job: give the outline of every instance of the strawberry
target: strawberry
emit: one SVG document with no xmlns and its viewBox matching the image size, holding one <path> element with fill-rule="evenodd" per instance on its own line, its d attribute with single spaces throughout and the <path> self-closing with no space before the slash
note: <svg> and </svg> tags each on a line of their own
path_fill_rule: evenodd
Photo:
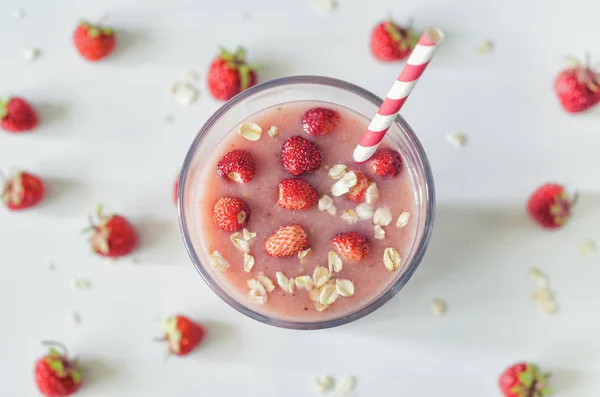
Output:
<svg viewBox="0 0 600 397">
<path fill-rule="evenodd" d="M 286 179 L 280 182 L 278 188 L 278 199 L 277 203 L 280 207 L 292 210 L 302 210 L 310 208 L 316 204 L 318 199 L 318 194 L 315 188 L 313 187 L 307 182 L 301 179 L 289 178 L 291 179 Z"/>
<path fill-rule="evenodd" d="M 499 386 L 503 393 L 507 397 L 539 397 L 546 396 L 551 394 L 551 389 L 547 386 L 549 375 L 548 373 L 543 373 L 539 370 L 538 365 L 522 362 L 513 365 L 506 369 L 501 375 L 499 379 Z"/>
<path fill-rule="evenodd" d="M 248 88 L 254 86 L 257 82 L 257 75 L 253 68 L 246 64 L 245 55 L 245 50 L 239 46 L 234 54 L 222 48 L 220 55 L 214 59 L 210 66 L 208 74 L 208 88 L 215 99 L 226 101 Z"/>
<path fill-rule="evenodd" d="M 351 188 L 347 195 L 348 198 L 352 201 L 358 203 L 362 202 L 364 200 L 366 191 L 370 184 L 371 184 L 371 180 L 368 176 L 361 172 L 355 171 L 357 178 L 357 184 Z"/>
<path fill-rule="evenodd" d="M 275 231 L 266 241 L 264 247 L 267 254 L 271 256 L 277 257 L 292 256 L 305 249 L 308 247 L 308 238 L 306 233 L 300 225 L 294 224 L 289 224 L 291 225 L 284 226 Z"/>
<path fill-rule="evenodd" d="M 90 218 L 90 227 L 86 229 L 86 232 L 93 232 L 90 238 L 90 242 L 93 251 L 102 256 L 110 258 L 115 258 L 124 256 L 130 254 L 136 247 L 138 243 L 138 237 L 136 231 L 126 218 L 120 215 L 104 213 L 102 206 L 98 206 L 96 214 L 97 222 Z"/>
<path fill-rule="evenodd" d="M 322 156 L 318 147 L 313 143 L 300 136 L 292 136 L 286 140 L 282 146 L 281 161 L 285 169 L 292 174 L 296 176 L 300 175 L 303 173 L 313 171 L 320 168 Z"/>
<path fill-rule="evenodd" d="M 174 185 L 174 189 L 173 193 L 174 203 L 177 204 L 178 198 L 179 179 L 179 176 L 178 176 L 175 181 Z"/>
<path fill-rule="evenodd" d="M 327 135 L 339 125 L 340 121 L 340 117 L 339 113 L 331 109 L 323 108 L 312 108 L 303 114 L 302 121 L 304 131 L 310 135 L 318 136 Z"/>
<path fill-rule="evenodd" d="M 9 210 L 20 210 L 32 207 L 38 204 L 43 200 L 45 192 L 45 187 L 43 181 L 38 177 L 26 172 L 19 172 L 5 182 L 1 195 L 2 200 Z"/>
<path fill-rule="evenodd" d="M 370 46 L 372 54 L 379 60 L 388 62 L 402 60 L 408 56 L 418 41 L 418 37 L 411 27 L 403 27 L 398 25 L 392 21 L 384 21 L 375 26 L 371 34 L 371 39 Z"/>
<path fill-rule="evenodd" d="M 588 58 L 584 67 L 576 60 L 572 59 L 573 66 L 560 72 L 556 78 L 554 84 L 554 88 L 562 106 L 567 112 L 574 113 L 582 112 L 589 109 L 600 102 L 600 74 L 589 67 L 589 57 L 585 57 Z"/>
<path fill-rule="evenodd" d="M 237 149 L 229 152 L 220 160 L 217 166 L 217 174 L 222 177 L 226 178 L 239 183 L 244 183 L 251 180 L 255 173 L 255 167 L 253 159 L 250 153 L 241 149 Z"/>
<path fill-rule="evenodd" d="M 342 233 L 334 236 L 331 242 L 334 250 L 341 256 L 346 259 L 353 261 L 359 261 L 368 258 L 369 250 L 369 241 L 362 234 L 355 232 L 350 232 L 346 233 Z"/>
<path fill-rule="evenodd" d="M 81 387 L 81 377 L 76 360 L 69 359 L 65 347 L 55 342 L 45 342 L 44 345 L 51 345 L 47 354 L 39 359 L 36 363 L 34 371 L 35 381 L 40 393 L 47 397 L 60 397 L 72 395 Z M 54 346 L 59 347 L 62 351 L 57 350 Z"/>
<path fill-rule="evenodd" d="M 24 99 L 19 97 L 11 97 L 6 101 L 0 100 L 0 111 L 1 127 L 8 132 L 22 132 L 34 129 L 38 124 L 39 120 L 36 112 L 32 106 Z"/>
<path fill-rule="evenodd" d="M 197 347 L 204 339 L 206 332 L 204 328 L 199 324 L 182 315 L 177 315 L 167 319 L 163 324 L 163 336 L 160 340 L 168 342 L 168 347 L 169 353 L 181 356 L 187 355 Z"/>
<path fill-rule="evenodd" d="M 402 158 L 398 152 L 390 148 L 383 148 L 377 150 L 371 159 L 370 164 L 370 168 L 373 173 L 378 176 L 389 177 L 395 177 L 399 172 L 403 166 L 403 162 Z"/>
<path fill-rule="evenodd" d="M 236 231 L 242 229 L 247 223 L 250 217 L 250 209 L 246 202 L 239 198 L 235 197 L 221 197 L 215 204 L 213 208 L 213 220 L 220 229 L 227 231 Z"/>
<path fill-rule="evenodd" d="M 543 185 L 534 191 L 530 197 L 527 204 L 527 210 L 532 219 L 544 228 L 553 229 L 563 227 L 571 215 L 571 210 L 576 201 L 577 196 L 570 198 L 563 186 L 556 184 L 549 183 Z"/>
<path fill-rule="evenodd" d="M 94 62 L 102 59 L 109 55 L 113 50 L 116 44 L 115 31 L 110 28 L 97 25 L 92 25 L 84 21 L 79 24 L 76 29 L 73 36 L 74 43 L 76 48 L 81 55 L 88 60 Z"/>
</svg>

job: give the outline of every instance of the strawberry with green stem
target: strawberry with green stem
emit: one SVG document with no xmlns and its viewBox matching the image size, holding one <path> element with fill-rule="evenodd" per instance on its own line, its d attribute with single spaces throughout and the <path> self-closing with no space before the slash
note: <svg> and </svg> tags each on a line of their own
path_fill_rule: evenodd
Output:
<svg viewBox="0 0 600 397">
<path fill-rule="evenodd" d="M 182 315 L 176 315 L 163 322 L 163 336 L 156 339 L 159 341 L 166 341 L 168 344 L 168 352 L 175 355 L 182 356 L 186 355 L 193 351 L 197 346 L 201 344 L 205 337 L 206 331 L 201 325 Z"/>
<path fill-rule="evenodd" d="M 239 47 L 234 54 L 222 48 L 219 56 L 213 60 L 210 66 L 208 74 L 208 88 L 215 99 L 227 101 L 239 93 L 253 86 L 257 83 L 257 76 L 254 68 L 246 63 L 246 55 L 244 47 Z"/>
<path fill-rule="evenodd" d="M 410 21 L 406 27 L 398 25 L 391 18 L 386 21 L 380 22 L 373 30 L 371 34 L 370 48 L 373 56 L 379 60 L 384 62 L 397 61 L 407 58 L 418 41 L 419 37 L 415 34 Z"/>
<path fill-rule="evenodd" d="M 541 226 L 547 229 L 557 229 L 564 226 L 571 216 L 572 207 L 576 204 L 578 197 L 577 193 L 571 197 L 563 186 L 555 183 L 546 183 L 535 190 L 530 197 L 527 203 L 527 211 L 532 219 Z"/>
<path fill-rule="evenodd" d="M 90 243 L 93 251 L 102 256 L 110 258 L 115 258 L 124 256 L 130 254 L 136 247 L 138 243 L 138 237 L 136 231 L 126 218 L 120 215 L 109 213 L 104 213 L 103 208 L 100 204 L 96 212 L 96 221 L 90 216 L 90 226 L 84 232 L 91 232 Z"/>
<path fill-rule="evenodd" d="M 75 393 L 81 386 L 82 377 L 78 367 L 77 360 L 69 358 L 67 350 L 65 346 L 57 342 L 43 342 L 44 345 L 49 346 L 48 353 L 39 359 L 36 363 L 34 371 L 35 381 L 40 392 L 47 397 L 64 397 Z"/>
<path fill-rule="evenodd" d="M 499 379 L 499 385 L 505 397 L 541 397 L 551 395 L 551 390 L 548 385 L 549 373 L 545 373 L 541 372 L 538 366 L 530 363 L 521 362 L 513 365 L 506 369 L 501 375 Z"/>
<path fill-rule="evenodd" d="M 5 179 L 0 173 L 0 178 L 3 182 L 3 186 L 0 192 L 0 198 L 9 210 L 21 210 L 36 206 L 43 200 L 45 193 L 45 186 L 43 181 L 38 177 L 27 172 L 20 171 L 16 173 L 8 179 L 4 180 Z"/>
<path fill-rule="evenodd" d="M 6 100 L 0 100 L 0 126 L 6 131 L 14 133 L 17 133 L 29 131 L 33 129 L 38 125 L 39 121 L 38 115 L 32 105 L 28 103 L 25 99 L 18 97 L 10 97 Z"/>
<path fill-rule="evenodd" d="M 73 35 L 73 40 L 76 48 L 80 55 L 89 61 L 94 62 L 102 59 L 106 57 L 114 50 L 116 43 L 115 31 L 111 28 L 99 24 L 93 25 L 83 20 L 77 27 Z"/>
<path fill-rule="evenodd" d="M 593 107 L 600 102 L 600 73 L 592 69 L 590 65 L 590 58 L 587 52 L 583 66 L 576 58 L 568 58 L 570 67 L 561 71 L 554 81 L 554 89 L 563 108 L 570 113 L 577 113 L 585 111 Z"/>
</svg>

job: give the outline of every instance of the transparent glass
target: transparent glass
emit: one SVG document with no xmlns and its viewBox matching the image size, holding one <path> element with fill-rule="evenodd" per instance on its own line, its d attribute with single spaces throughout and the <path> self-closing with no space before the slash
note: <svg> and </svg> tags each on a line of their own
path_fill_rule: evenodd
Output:
<svg viewBox="0 0 600 397">
<path fill-rule="evenodd" d="M 241 313 L 266 324 L 291 329 L 323 329 L 342 325 L 363 317 L 377 309 L 392 298 L 410 279 L 424 256 L 433 227 L 435 204 L 434 186 L 431 169 L 425 153 L 415 134 L 404 119 L 398 116 L 387 135 L 400 150 L 414 186 L 415 213 L 411 215 L 411 222 L 417 222 L 415 238 L 403 266 L 389 287 L 369 302 L 342 316 L 313 322 L 283 320 L 257 312 L 246 302 L 242 301 L 229 292 L 225 281 L 217 276 L 207 260 L 198 219 L 204 216 L 196 204 L 202 193 L 202 186 L 197 182 L 211 153 L 232 128 L 251 115 L 264 109 L 283 103 L 297 101 L 326 101 L 347 107 L 370 119 L 382 103 L 382 99 L 364 89 L 344 81 L 320 76 L 294 76 L 269 81 L 246 90 L 226 103 L 209 118 L 194 140 L 186 156 L 180 175 L 178 209 L 180 227 L 186 248 L 196 268 L 205 281 L 218 296 Z"/>
</svg>

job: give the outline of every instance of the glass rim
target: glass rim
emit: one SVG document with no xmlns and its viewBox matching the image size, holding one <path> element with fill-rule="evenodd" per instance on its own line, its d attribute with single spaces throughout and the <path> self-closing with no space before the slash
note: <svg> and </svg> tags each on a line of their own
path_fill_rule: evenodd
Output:
<svg viewBox="0 0 600 397">
<path fill-rule="evenodd" d="M 313 75 L 297 75 L 270 80 L 247 89 L 243 91 L 225 103 L 211 115 L 201 128 L 189 148 L 180 171 L 177 202 L 179 225 L 186 250 L 191 259 L 194 266 L 209 287 L 216 294 L 230 306 L 239 312 L 253 319 L 263 323 L 281 328 L 301 330 L 314 330 L 331 328 L 347 324 L 366 316 L 379 308 L 394 297 L 410 279 L 418 267 L 424 255 L 432 233 L 435 214 L 435 192 L 432 171 L 423 147 L 409 124 L 399 114 L 394 121 L 400 126 L 412 148 L 421 162 L 425 188 L 424 196 L 425 216 L 423 232 L 411 260 L 404 271 L 385 292 L 358 310 L 337 318 L 322 321 L 298 322 L 273 318 L 258 312 L 242 304 L 215 282 L 194 250 L 187 226 L 185 206 L 183 204 L 189 174 L 195 154 L 205 136 L 219 118 L 239 103 L 256 94 L 279 86 L 304 84 L 311 85 L 322 85 L 341 89 L 352 93 L 372 103 L 378 108 L 384 100 L 367 90 L 352 83 L 329 77 Z"/>
</svg>

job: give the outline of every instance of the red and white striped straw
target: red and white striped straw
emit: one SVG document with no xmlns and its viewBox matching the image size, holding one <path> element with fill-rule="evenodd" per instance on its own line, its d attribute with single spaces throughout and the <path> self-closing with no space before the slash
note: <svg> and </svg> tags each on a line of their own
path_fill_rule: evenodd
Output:
<svg viewBox="0 0 600 397">
<path fill-rule="evenodd" d="M 367 161 L 375 152 L 406 100 L 430 61 L 438 46 L 444 39 L 444 35 L 442 31 L 436 28 L 428 28 L 421 37 L 410 55 L 405 66 L 384 100 L 377 113 L 369 125 L 367 130 L 360 140 L 353 154 L 354 160 L 359 163 Z"/>
</svg>

